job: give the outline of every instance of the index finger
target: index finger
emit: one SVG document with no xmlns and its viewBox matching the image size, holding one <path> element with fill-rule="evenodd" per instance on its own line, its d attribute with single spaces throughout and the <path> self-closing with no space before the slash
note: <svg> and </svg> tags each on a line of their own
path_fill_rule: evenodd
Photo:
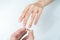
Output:
<svg viewBox="0 0 60 40">
<path fill-rule="evenodd" d="M 11 39 L 14 39 L 12 38 L 17 39 L 21 39 L 21 38 L 25 33 L 26 35 L 26 29 L 24 28 L 20 28 L 20 29 L 13 33 Z"/>
<path fill-rule="evenodd" d="M 29 9 L 30 5 L 26 7 L 22 13 L 19 19 L 20 23 L 22 21 Z"/>
</svg>

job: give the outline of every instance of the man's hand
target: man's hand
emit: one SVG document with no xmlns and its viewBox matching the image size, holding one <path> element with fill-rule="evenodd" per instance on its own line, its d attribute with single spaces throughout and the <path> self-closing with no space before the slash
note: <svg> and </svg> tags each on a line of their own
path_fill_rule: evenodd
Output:
<svg viewBox="0 0 60 40">
<path fill-rule="evenodd" d="M 13 33 L 10 40 L 21 40 L 21 39 L 26 33 L 26 29 L 24 28 L 22 28 Z M 33 32 L 34 31 L 30 30 L 27 36 L 22 39 L 23 40 L 34 40 Z"/>
</svg>

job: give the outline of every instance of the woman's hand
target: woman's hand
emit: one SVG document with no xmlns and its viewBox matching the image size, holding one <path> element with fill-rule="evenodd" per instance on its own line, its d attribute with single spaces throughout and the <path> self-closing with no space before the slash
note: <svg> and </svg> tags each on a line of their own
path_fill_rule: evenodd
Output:
<svg viewBox="0 0 60 40">
<path fill-rule="evenodd" d="M 29 23 L 28 27 L 31 27 L 34 22 L 34 25 L 36 25 L 42 12 L 43 6 L 37 2 L 32 4 L 31 4 L 25 8 L 22 14 L 19 19 L 20 22 L 24 21 L 23 22 L 24 26 L 26 26 L 27 22 L 28 21 L 29 21 Z M 30 20 L 28 20 L 29 18 L 31 16 Z"/>
<path fill-rule="evenodd" d="M 20 29 L 13 33 L 10 40 L 34 40 L 34 37 L 33 32 L 34 31 L 30 30 L 27 36 L 22 39 L 22 38 L 26 33 L 26 29 L 24 28 L 20 28 Z"/>
</svg>

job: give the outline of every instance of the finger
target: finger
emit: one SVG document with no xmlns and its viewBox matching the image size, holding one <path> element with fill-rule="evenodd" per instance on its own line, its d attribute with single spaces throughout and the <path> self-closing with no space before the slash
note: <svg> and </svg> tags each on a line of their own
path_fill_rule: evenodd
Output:
<svg viewBox="0 0 60 40">
<path fill-rule="evenodd" d="M 34 25 L 36 25 L 39 19 L 42 12 L 42 8 L 39 8 L 39 10 L 35 17 L 34 21 Z"/>
<path fill-rule="evenodd" d="M 35 16 L 37 12 L 37 6 L 34 10 L 34 11 L 31 16 L 31 19 L 28 26 L 30 28 L 32 26 Z"/>
<path fill-rule="evenodd" d="M 22 38 L 23 35 L 26 34 L 26 29 L 24 28 L 22 28 L 18 30 L 12 34 L 12 38 L 18 39 Z"/>
<path fill-rule="evenodd" d="M 25 8 L 19 19 L 20 23 L 22 21 L 26 14 L 29 9 L 30 5 L 29 6 Z"/>
<path fill-rule="evenodd" d="M 23 21 L 24 26 L 26 26 L 27 21 L 32 11 L 34 6 L 32 5 L 29 9 L 29 11 L 27 12 Z"/>
<path fill-rule="evenodd" d="M 28 36 L 27 40 L 34 40 L 33 30 L 30 30 L 28 34 Z"/>
</svg>

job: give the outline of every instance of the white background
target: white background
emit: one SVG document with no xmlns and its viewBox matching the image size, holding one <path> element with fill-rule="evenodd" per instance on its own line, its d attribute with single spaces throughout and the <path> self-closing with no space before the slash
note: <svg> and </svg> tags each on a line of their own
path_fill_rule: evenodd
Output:
<svg viewBox="0 0 60 40">
<path fill-rule="evenodd" d="M 18 19 L 20 15 L 24 9 L 27 5 L 33 2 L 35 2 L 35 0 L 0 0 L 0 40 L 10 40 L 10 38 L 11 34 L 21 27 L 22 27 L 22 24 L 18 22 Z M 35 27 L 33 24 L 32 29 L 34 30 L 35 40 L 60 40 L 60 2 L 59 4 L 60 1 L 58 0 L 55 1 L 44 8 L 41 16 L 39 20 L 37 25 Z"/>
</svg>

